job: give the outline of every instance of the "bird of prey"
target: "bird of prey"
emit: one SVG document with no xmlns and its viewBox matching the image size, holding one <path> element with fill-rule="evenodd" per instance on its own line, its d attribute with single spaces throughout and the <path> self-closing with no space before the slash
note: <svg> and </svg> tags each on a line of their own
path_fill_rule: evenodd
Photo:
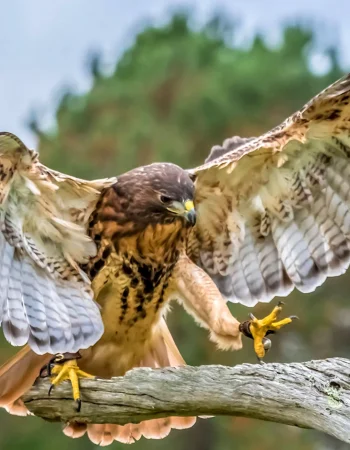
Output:
<svg viewBox="0 0 350 450">
<path fill-rule="evenodd" d="M 222 349 L 241 349 L 241 334 L 253 338 L 256 354 L 262 358 L 268 345 L 266 335 L 291 322 L 292 317 L 278 321 L 279 305 L 263 321 L 254 318 L 240 324 L 230 313 L 225 300 L 252 306 L 259 302 L 268 302 L 276 296 L 287 296 L 295 286 L 302 292 L 311 292 L 328 277 L 340 275 L 347 269 L 350 259 L 350 73 L 323 91 L 279 126 L 258 138 L 232 138 L 213 148 L 205 165 L 186 171 L 172 164 L 155 164 L 135 169 L 114 179 L 87 182 L 55 172 L 40 164 L 35 152 L 28 150 L 18 138 L 8 133 L 0 134 L 1 241 L 0 260 L 0 318 L 6 338 L 14 345 L 29 344 L 0 369 L 0 405 L 15 413 L 24 413 L 20 397 L 32 384 L 46 363 L 54 386 L 66 378 L 72 381 L 74 399 L 79 402 L 78 377 L 92 375 L 107 378 L 122 374 L 136 366 L 158 367 L 183 365 L 183 360 L 166 326 L 165 317 L 170 300 L 178 299 L 198 323 L 210 331 L 210 338 Z M 76 438 L 86 433 L 94 443 L 106 445 L 115 440 L 131 443 L 143 436 L 157 438 L 165 437 L 172 428 L 187 428 L 195 422 L 195 418 L 172 417 L 123 426 L 70 423 L 64 428 L 67 435 Z"/>
</svg>

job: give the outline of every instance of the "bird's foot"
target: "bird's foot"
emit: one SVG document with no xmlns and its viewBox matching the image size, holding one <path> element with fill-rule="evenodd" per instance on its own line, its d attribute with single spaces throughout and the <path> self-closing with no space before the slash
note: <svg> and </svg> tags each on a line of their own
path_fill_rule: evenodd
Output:
<svg viewBox="0 0 350 450">
<path fill-rule="evenodd" d="M 81 407 L 81 403 L 79 382 L 79 378 L 94 378 L 94 376 L 83 371 L 78 367 L 77 360 L 81 356 L 78 354 L 71 354 L 68 353 L 64 354 L 59 354 L 54 357 L 47 366 L 43 368 L 40 375 L 43 376 L 51 376 L 51 383 L 48 394 L 50 395 L 55 386 L 66 380 L 69 380 L 72 386 L 73 398 L 76 404 L 77 411 L 80 412 Z"/>
<path fill-rule="evenodd" d="M 244 322 L 240 324 L 240 331 L 246 336 L 254 340 L 254 349 L 259 361 L 261 364 L 266 353 L 271 347 L 271 340 L 265 337 L 270 334 L 274 334 L 277 330 L 290 323 L 295 319 L 299 318 L 296 316 L 290 316 L 284 319 L 278 321 L 278 317 L 282 309 L 283 302 L 280 301 L 268 316 L 260 320 L 256 318 L 253 314 L 249 313 L 250 320 Z"/>
</svg>

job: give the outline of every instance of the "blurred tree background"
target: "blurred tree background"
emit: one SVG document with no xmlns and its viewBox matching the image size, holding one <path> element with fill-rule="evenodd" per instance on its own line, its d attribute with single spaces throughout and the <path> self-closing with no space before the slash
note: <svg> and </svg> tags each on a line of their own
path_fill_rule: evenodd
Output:
<svg viewBox="0 0 350 450">
<path fill-rule="evenodd" d="M 136 166 L 156 161 L 172 161 L 184 167 L 196 166 L 204 160 L 212 146 L 235 134 L 250 136 L 259 134 L 273 127 L 304 104 L 311 97 L 345 73 L 339 64 L 336 48 L 325 50 L 323 55 L 330 60 L 326 74 L 316 75 L 310 68 L 310 56 L 316 48 L 316 37 L 313 29 L 294 25 L 285 27 L 280 45 L 273 48 L 267 45 L 263 37 L 257 35 L 248 49 L 231 45 L 237 28 L 225 18 L 217 16 L 200 29 L 194 30 L 187 15 L 178 14 L 164 27 L 149 27 L 137 35 L 134 43 L 117 62 L 113 74 L 103 74 L 100 54 L 90 56 L 89 67 L 93 81 L 91 90 L 83 95 L 65 92 L 56 111 L 57 127 L 51 131 L 43 131 L 34 117 L 30 125 L 40 138 L 39 147 L 42 162 L 53 168 L 79 177 L 94 178 L 116 175 Z M 348 344 L 350 336 L 350 310 L 347 297 L 350 275 L 329 281 L 315 293 L 309 295 L 294 293 L 288 298 L 285 313 L 298 315 L 301 320 L 273 338 L 273 347 L 265 360 L 285 362 L 350 355 Z M 199 420 L 195 427 L 186 431 L 174 431 L 164 441 L 140 441 L 132 448 L 146 450 L 231 450 L 276 449 L 282 446 L 286 450 L 346 449 L 350 447 L 318 433 L 280 425 L 239 418 L 217 418 L 209 420 Z M 16 418 L 1 411 L 0 448 L 6 450 L 24 449 L 29 450 L 87 450 L 96 448 L 86 437 L 73 441 L 62 435 L 60 425 L 47 423 L 37 418 Z M 232 365 L 244 362 L 256 363 L 251 342 L 245 341 L 244 351 L 236 353 L 217 352 L 208 340 L 206 331 L 199 329 L 181 308 L 175 305 L 169 317 L 169 324 L 180 350 L 189 364 L 221 364 Z M 240 321 L 246 318 L 249 310 L 238 305 L 231 305 L 231 310 Z M 1 341 L 1 363 L 15 351 Z M 259 317 L 270 311 L 270 306 L 260 304 L 253 312 Z M 114 443 L 114 448 L 121 448 L 122 444 Z"/>
</svg>

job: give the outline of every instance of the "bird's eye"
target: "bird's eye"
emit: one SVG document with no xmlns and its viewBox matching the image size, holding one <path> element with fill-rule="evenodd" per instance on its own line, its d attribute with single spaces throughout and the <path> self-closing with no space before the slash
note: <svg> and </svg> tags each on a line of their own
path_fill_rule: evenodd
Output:
<svg viewBox="0 0 350 450">
<path fill-rule="evenodd" d="M 172 200 L 171 198 L 163 195 L 160 196 L 160 201 L 164 204 L 170 203 Z"/>
</svg>

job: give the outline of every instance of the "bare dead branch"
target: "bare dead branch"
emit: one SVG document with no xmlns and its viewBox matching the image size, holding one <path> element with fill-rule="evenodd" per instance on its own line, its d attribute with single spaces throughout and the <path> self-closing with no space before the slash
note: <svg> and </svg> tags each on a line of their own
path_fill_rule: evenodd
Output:
<svg viewBox="0 0 350 450">
<path fill-rule="evenodd" d="M 76 412 L 71 396 L 70 385 L 66 382 L 54 390 L 50 398 L 48 394 L 49 380 L 41 380 L 25 395 L 24 401 L 31 412 L 45 419 L 53 421 L 75 421 L 93 423 L 112 423 L 121 424 L 168 416 L 183 416 L 224 415 L 254 418 L 322 431 L 350 444 L 350 360 L 334 358 L 325 360 L 289 364 L 241 365 L 235 367 L 213 366 L 170 368 L 155 370 L 145 368 L 135 369 L 127 373 L 125 377 L 114 378 L 109 380 L 93 379 L 81 380 L 83 406 L 80 413 Z"/>
</svg>

